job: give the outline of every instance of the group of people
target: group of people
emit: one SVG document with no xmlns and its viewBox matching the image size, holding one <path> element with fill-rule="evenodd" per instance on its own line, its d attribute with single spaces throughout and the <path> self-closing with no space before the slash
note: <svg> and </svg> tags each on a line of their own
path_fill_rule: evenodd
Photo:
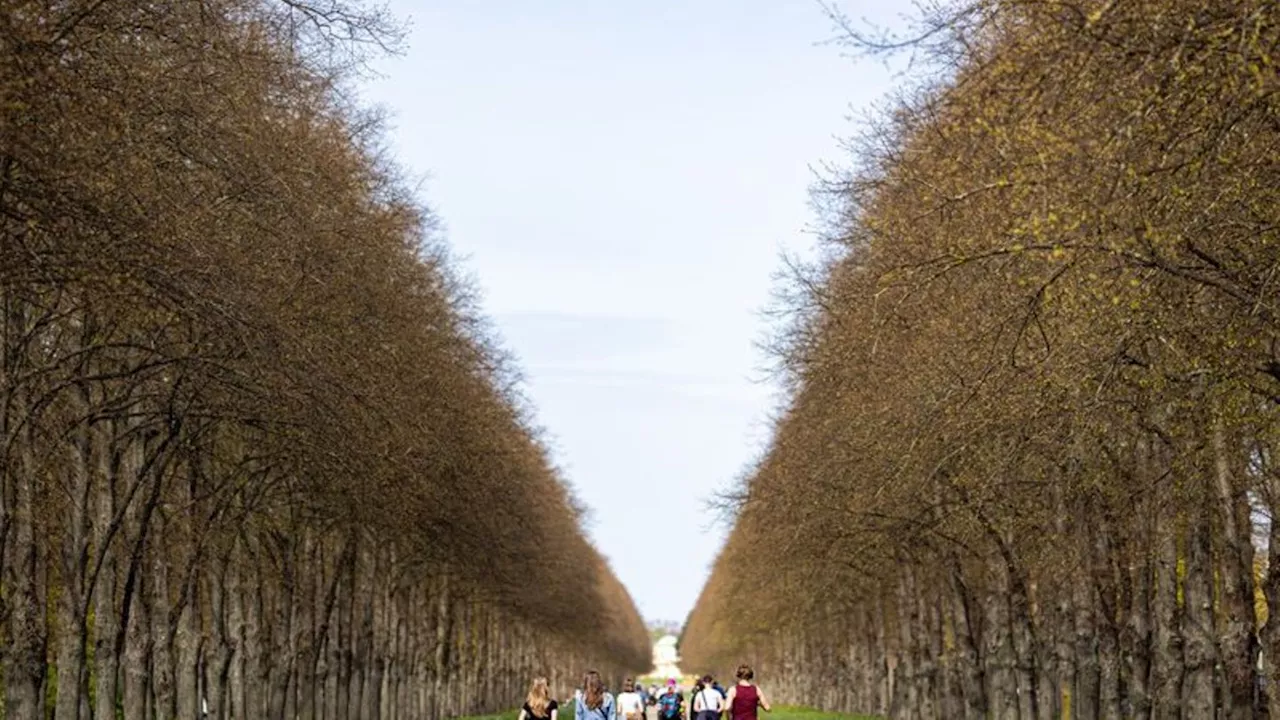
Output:
<svg viewBox="0 0 1280 720">
<path fill-rule="evenodd" d="M 756 720 L 759 708 L 769 712 L 771 708 L 763 693 L 754 682 L 754 672 L 748 664 L 738 666 L 735 685 L 726 691 L 709 675 L 704 675 L 693 685 L 687 704 L 675 680 L 670 680 L 662 693 L 655 687 L 647 689 L 642 684 L 628 678 L 616 698 L 608 691 L 599 673 L 593 670 L 586 673 L 581 688 L 574 693 L 575 720 L 647 720 L 646 709 L 654 706 L 658 720 Z M 533 683 L 518 720 L 559 720 L 558 703 L 552 697 L 547 678 L 536 678 Z"/>
</svg>

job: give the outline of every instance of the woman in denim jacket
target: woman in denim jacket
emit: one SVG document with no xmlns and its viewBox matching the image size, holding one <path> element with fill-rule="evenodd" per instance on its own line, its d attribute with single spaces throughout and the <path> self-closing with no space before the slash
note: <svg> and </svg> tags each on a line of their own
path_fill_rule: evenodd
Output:
<svg viewBox="0 0 1280 720">
<path fill-rule="evenodd" d="M 599 673 L 594 670 L 588 670 L 584 677 L 582 690 L 577 696 L 575 703 L 575 720 L 615 720 L 615 702 L 613 696 L 607 692 Z"/>
</svg>

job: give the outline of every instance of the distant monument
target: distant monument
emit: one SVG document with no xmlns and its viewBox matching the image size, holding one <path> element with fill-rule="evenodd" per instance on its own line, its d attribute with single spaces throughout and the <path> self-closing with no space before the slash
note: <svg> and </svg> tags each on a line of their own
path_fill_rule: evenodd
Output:
<svg viewBox="0 0 1280 720">
<path fill-rule="evenodd" d="M 682 674 L 678 666 L 679 658 L 677 647 L 678 638 L 669 634 L 663 636 L 656 641 L 653 647 L 653 656 L 654 674 L 664 678 L 681 678 Z"/>
</svg>

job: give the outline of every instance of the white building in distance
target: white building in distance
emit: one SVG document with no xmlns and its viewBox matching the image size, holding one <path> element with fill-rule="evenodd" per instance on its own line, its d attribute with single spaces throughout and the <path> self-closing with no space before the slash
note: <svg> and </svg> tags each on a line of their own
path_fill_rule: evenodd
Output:
<svg viewBox="0 0 1280 720">
<path fill-rule="evenodd" d="M 666 678 L 681 678 L 682 674 L 678 666 L 680 660 L 677 648 L 678 639 L 673 635 L 664 635 L 653 645 L 653 662 L 654 668 L 653 673 L 658 676 Z"/>
</svg>

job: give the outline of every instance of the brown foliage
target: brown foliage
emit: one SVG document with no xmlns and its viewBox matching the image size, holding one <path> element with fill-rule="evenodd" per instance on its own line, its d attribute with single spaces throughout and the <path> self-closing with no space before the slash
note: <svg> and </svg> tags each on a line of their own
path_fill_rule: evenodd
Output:
<svg viewBox="0 0 1280 720">
<path fill-rule="evenodd" d="M 0 621 L 4 640 L 3 705 L 9 717 L 42 717 L 47 704 L 58 720 L 125 717 L 193 717 L 202 698 L 214 717 L 445 717 L 510 705 L 533 674 L 573 677 L 588 663 L 617 676 L 648 666 L 648 637 L 630 599 L 582 533 L 573 505 L 511 389 L 511 372 L 452 275 L 429 213 L 415 204 L 376 153 L 377 123 L 343 101 L 344 74 L 364 43 L 388 43 L 386 17 L 344 4 L 224 0 L 140 3 L 7 1 L 0 13 L 0 298 L 4 364 L 0 368 Z"/>
<path fill-rule="evenodd" d="M 732 535 L 691 618 L 681 650 L 687 662 L 726 669 L 748 657 L 791 699 L 842 709 L 928 717 L 1061 717 L 1067 702 L 1076 717 L 1169 717 L 1181 707 L 1191 716 L 1253 717 L 1267 705 L 1280 677 L 1256 678 L 1280 650 L 1273 621 L 1256 618 L 1251 514 L 1274 516 L 1279 496 L 1272 459 L 1280 403 L 1277 216 L 1278 18 L 1270 3 L 1143 0 L 1132 2 L 984 0 L 949 4 L 927 16 L 919 45 L 943 76 L 900 106 L 859 147 L 858 170 L 818 190 L 839 209 L 831 221 L 836 260 L 798 287 L 795 325 L 783 336 L 783 365 L 795 390 L 768 455 L 747 482 Z M 1261 581 L 1270 608 L 1280 600 L 1275 572 Z"/>
</svg>

